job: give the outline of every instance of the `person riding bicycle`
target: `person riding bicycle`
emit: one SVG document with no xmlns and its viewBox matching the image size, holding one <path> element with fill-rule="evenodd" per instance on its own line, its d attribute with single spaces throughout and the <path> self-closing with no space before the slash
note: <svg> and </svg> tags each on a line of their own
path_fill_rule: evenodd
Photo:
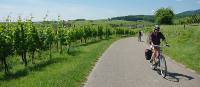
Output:
<svg viewBox="0 0 200 87">
<path fill-rule="evenodd" d="M 141 40 L 143 33 L 142 35 L 142 31 L 139 31 L 138 34 L 138 41 L 141 42 L 143 40 Z"/>
<path fill-rule="evenodd" d="M 154 65 L 157 61 L 154 60 L 157 58 L 158 58 L 160 49 L 158 49 L 160 48 L 153 45 L 160 45 L 161 41 L 162 38 L 162 41 L 166 42 L 164 43 L 168 45 L 165 39 L 165 37 L 161 31 L 160 33 L 160 27 L 157 25 L 156 25 L 153 32 L 149 34 L 151 35 L 149 37 L 151 47 L 152 49 L 152 53 L 153 51 L 150 61 L 151 63 L 152 61 Z"/>
</svg>

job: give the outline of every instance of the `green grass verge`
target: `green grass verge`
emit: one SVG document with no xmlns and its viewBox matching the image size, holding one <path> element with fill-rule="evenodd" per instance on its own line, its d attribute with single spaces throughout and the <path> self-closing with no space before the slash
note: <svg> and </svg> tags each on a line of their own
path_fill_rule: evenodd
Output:
<svg viewBox="0 0 200 87">
<path fill-rule="evenodd" d="M 17 63 L 13 63 L 17 60 L 21 58 L 15 57 L 10 59 L 10 61 L 13 60 L 12 66 L 14 65 L 13 69 L 11 69 L 12 74 L 10 75 L 6 75 L 5 76 L 3 72 L 0 73 L 0 87 L 80 87 L 85 80 L 86 82 L 86 77 L 88 76 L 90 71 L 94 65 L 97 60 L 108 47 L 115 41 L 120 38 L 114 38 L 112 39 L 99 41 L 99 42 L 90 43 L 88 44 L 79 46 L 72 49 L 71 54 L 67 54 L 67 50 L 64 50 L 63 54 L 61 56 L 58 51 L 57 53 L 54 49 L 53 55 L 52 53 L 53 57 L 50 59 L 44 59 L 48 57 L 48 52 L 46 52 L 42 53 L 42 55 L 43 61 L 38 61 L 36 65 L 29 65 L 27 69 L 21 64 Z"/>
<path fill-rule="evenodd" d="M 184 26 L 182 25 L 169 25 L 171 26 L 164 25 L 166 26 L 161 26 L 162 31 L 165 35 L 166 36 L 168 41 L 171 46 L 170 48 L 166 48 L 164 52 L 176 61 L 181 63 L 185 65 L 185 66 L 194 70 L 198 73 L 200 74 L 200 26 L 194 26 L 188 25 L 184 30 Z"/>
</svg>

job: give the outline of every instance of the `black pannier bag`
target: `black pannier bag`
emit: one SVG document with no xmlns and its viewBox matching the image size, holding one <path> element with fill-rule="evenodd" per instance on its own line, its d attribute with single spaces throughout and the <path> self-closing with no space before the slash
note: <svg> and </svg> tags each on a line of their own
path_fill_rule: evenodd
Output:
<svg viewBox="0 0 200 87">
<path fill-rule="evenodd" d="M 150 60 L 151 59 L 152 51 L 150 49 L 146 49 L 145 52 L 145 56 L 146 60 Z"/>
</svg>

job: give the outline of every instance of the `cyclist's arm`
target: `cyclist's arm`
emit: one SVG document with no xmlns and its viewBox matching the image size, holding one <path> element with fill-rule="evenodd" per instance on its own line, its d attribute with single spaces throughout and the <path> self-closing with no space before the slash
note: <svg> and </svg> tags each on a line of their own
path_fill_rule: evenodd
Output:
<svg viewBox="0 0 200 87">
<path fill-rule="evenodd" d="M 160 32 L 161 37 L 162 41 L 166 44 L 168 44 L 164 35 Z"/>
</svg>

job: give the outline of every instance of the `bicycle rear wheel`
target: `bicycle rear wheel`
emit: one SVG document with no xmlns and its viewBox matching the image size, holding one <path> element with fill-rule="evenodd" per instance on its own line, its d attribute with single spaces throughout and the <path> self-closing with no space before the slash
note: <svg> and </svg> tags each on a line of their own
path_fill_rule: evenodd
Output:
<svg viewBox="0 0 200 87">
<path fill-rule="evenodd" d="M 165 58 L 162 54 L 160 57 L 160 72 L 163 78 L 165 78 L 167 73 L 167 67 Z"/>
</svg>

